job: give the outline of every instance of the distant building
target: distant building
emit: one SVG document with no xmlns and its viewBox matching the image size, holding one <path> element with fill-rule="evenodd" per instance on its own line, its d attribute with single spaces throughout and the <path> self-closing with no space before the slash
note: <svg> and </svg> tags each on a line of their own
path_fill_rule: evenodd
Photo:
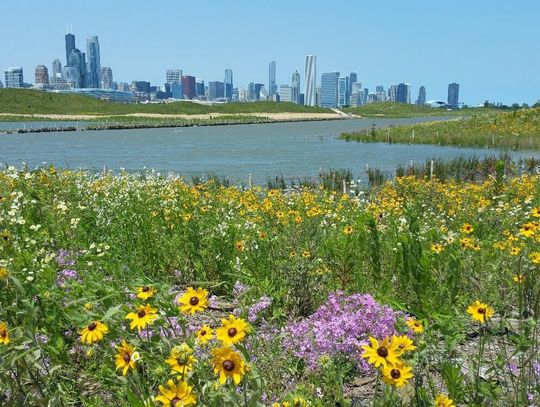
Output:
<svg viewBox="0 0 540 407">
<path fill-rule="evenodd" d="M 321 77 L 321 87 L 320 106 L 330 108 L 337 107 L 338 101 L 338 88 L 339 72 L 332 72 L 328 73 L 323 73 Z"/>
<path fill-rule="evenodd" d="M 353 82 L 351 86 L 351 92 L 350 99 L 349 103 L 351 107 L 356 107 L 364 105 L 363 96 L 362 83 L 357 82 Z"/>
<path fill-rule="evenodd" d="M 265 100 L 266 100 L 266 98 L 262 92 L 263 89 L 267 92 L 264 86 L 264 84 L 260 83 L 256 83 L 254 86 L 254 100 L 258 101 L 262 99 Z"/>
<path fill-rule="evenodd" d="M 357 73 L 355 72 L 351 72 L 349 75 L 349 87 L 348 92 L 350 96 L 352 93 L 352 85 L 358 81 L 357 77 Z"/>
<path fill-rule="evenodd" d="M 206 93 L 205 82 L 202 80 L 196 79 L 195 88 L 196 93 L 196 97 L 199 99 L 202 99 L 206 97 Z"/>
<path fill-rule="evenodd" d="M 181 83 L 182 71 L 183 70 L 177 69 L 168 69 L 166 72 L 166 83 L 170 84 L 175 83 Z"/>
<path fill-rule="evenodd" d="M 425 105 L 426 103 L 426 90 L 424 86 L 420 86 L 419 90 L 418 99 L 416 100 L 416 104 L 419 105 Z"/>
<path fill-rule="evenodd" d="M 368 88 L 364 88 L 363 91 L 363 103 L 364 105 L 368 103 L 369 88 L 368 90 Z"/>
<path fill-rule="evenodd" d="M 182 83 L 174 82 L 168 85 L 170 85 L 170 93 L 172 98 L 175 99 L 183 99 L 184 97 L 184 93 Z"/>
<path fill-rule="evenodd" d="M 410 91 L 411 87 L 410 84 L 404 83 L 399 83 L 397 86 L 396 102 L 401 103 L 409 104 L 411 99 L 410 95 Z"/>
<path fill-rule="evenodd" d="M 114 84 L 113 77 L 113 73 L 111 68 L 109 67 L 103 67 L 101 68 L 100 79 L 100 88 L 103 89 L 114 89 L 113 82 Z"/>
<path fill-rule="evenodd" d="M 292 76 L 291 85 L 291 101 L 295 103 L 300 104 L 300 96 L 301 92 L 300 85 L 301 82 L 300 75 L 297 70 L 295 71 Z M 281 91 L 280 94 L 281 96 Z"/>
<path fill-rule="evenodd" d="M 304 101 L 306 106 L 314 106 L 317 104 L 316 95 L 317 91 L 316 76 L 316 55 L 307 55 L 305 59 L 305 74 L 304 78 L 305 82 L 305 88 Z"/>
<path fill-rule="evenodd" d="M 389 88 L 388 93 L 388 97 L 389 101 L 394 102 L 396 102 L 397 94 L 397 85 L 391 85 Z"/>
<path fill-rule="evenodd" d="M 269 96 L 273 96 L 277 91 L 276 74 L 276 62 L 272 60 L 269 64 L 269 85 L 268 90 Z"/>
<path fill-rule="evenodd" d="M 97 36 L 92 36 L 87 39 L 87 47 L 88 69 L 87 79 L 86 83 L 86 87 L 93 88 L 99 88 L 101 84 L 100 75 L 101 77 L 100 48 L 99 41 Z"/>
<path fill-rule="evenodd" d="M 251 101 L 255 100 L 255 84 L 254 82 L 250 82 L 248 85 L 246 96 L 246 100 Z"/>
<path fill-rule="evenodd" d="M 38 65 L 35 69 L 35 85 L 38 87 L 45 87 L 43 86 L 49 85 L 49 75 L 47 67 L 43 65 Z"/>
<path fill-rule="evenodd" d="M 208 99 L 210 100 L 214 100 L 218 99 L 223 98 L 225 97 L 224 86 L 224 82 L 215 81 L 211 81 L 209 82 L 208 83 Z"/>
<path fill-rule="evenodd" d="M 76 48 L 75 45 L 75 37 L 72 33 L 68 33 L 65 35 L 65 39 L 66 59 L 66 66 L 70 66 L 70 60 L 71 52 Z"/>
<path fill-rule="evenodd" d="M 349 104 L 349 77 L 339 77 L 338 80 L 338 106 L 341 107 L 348 106 Z"/>
<path fill-rule="evenodd" d="M 5 88 L 22 88 L 24 83 L 23 76 L 23 67 L 10 67 L 5 70 Z"/>
<path fill-rule="evenodd" d="M 52 75 L 50 78 L 50 82 L 54 84 L 57 80 L 61 80 L 62 78 L 62 65 L 60 60 L 59 59 L 55 59 L 52 64 Z"/>
<path fill-rule="evenodd" d="M 234 88 L 233 81 L 233 73 L 232 69 L 225 69 L 224 88 L 225 98 L 232 100 L 233 98 L 233 92 Z"/>
<path fill-rule="evenodd" d="M 280 85 L 279 90 L 280 101 L 283 102 L 292 102 L 293 100 L 292 96 L 293 90 L 292 92 L 292 87 L 288 85 Z"/>
<path fill-rule="evenodd" d="M 184 94 L 186 99 L 190 100 L 195 98 L 196 96 L 196 78 L 192 76 L 182 76 L 182 82 Z"/>
<path fill-rule="evenodd" d="M 78 49 L 76 48 L 71 51 L 68 67 L 74 67 L 77 71 L 77 78 L 75 87 L 82 88 L 86 87 L 87 70 L 86 69 L 86 58 L 85 53 L 83 53 Z"/>
<path fill-rule="evenodd" d="M 144 81 L 132 81 L 130 87 L 131 92 L 148 93 L 152 90 L 150 90 L 151 87 L 150 82 Z"/>
<path fill-rule="evenodd" d="M 119 82 L 118 81 L 117 86 L 118 91 L 122 91 L 126 92 L 130 90 L 130 87 L 128 83 L 123 82 Z"/>
<path fill-rule="evenodd" d="M 0 81 L 0 89 L 4 87 L 4 86 L 1 80 Z"/>
<path fill-rule="evenodd" d="M 448 85 L 448 105 L 453 109 L 457 109 L 459 105 L 459 84 L 457 83 L 452 83 Z"/>
<path fill-rule="evenodd" d="M 135 102 L 135 97 L 133 92 L 129 92 L 114 90 L 110 90 L 89 88 L 87 89 L 72 89 L 61 91 L 53 91 L 56 93 L 71 93 L 80 94 L 97 98 L 103 100 L 118 102 L 129 103 Z"/>
</svg>

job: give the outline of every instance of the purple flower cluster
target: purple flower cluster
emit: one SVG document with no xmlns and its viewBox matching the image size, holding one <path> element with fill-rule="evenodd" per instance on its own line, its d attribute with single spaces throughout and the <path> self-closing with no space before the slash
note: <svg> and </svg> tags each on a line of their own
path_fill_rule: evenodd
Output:
<svg viewBox="0 0 540 407">
<path fill-rule="evenodd" d="M 75 265 L 74 253 L 68 250 L 64 249 L 60 249 L 57 253 L 56 255 L 56 259 L 57 263 L 60 267 L 67 267 Z"/>
<path fill-rule="evenodd" d="M 232 293 L 235 298 L 244 294 L 249 290 L 249 286 L 248 286 L 244 284 L 239 281 L 235 281 L 237 282 L 234 284 Z"/>
<path fill-rule="evenodd" d="M 68 281 L 70 280 L 74 280 L 78 282 L 82 281 L 79 276 L 76 270 L 68 269 L 63 269 L 58 272 L 57 277 L 57 285 L 61 287 L 65 287 L 66 286 Z"/>
<path fill-rule="evenodd" d="M 70 280 L 81 282 L 80 276 L 78 274 L 76 270 L 69 268 L 75 265 L 76 261 L 77 254 L 72 252 L 65 249 L 60 249 L 56 255 L 56 260 L 58 265 L 60 269 L 57 275 L 57 285 L 61 287 L 65 287 Z"/>
<path fill-rule="evenodd" d="M 266 309 L 272 304 L 272 300 L 271 298 L 266 296 L 262 296 L 257 303 L 254 304 L 249 308 L 248 313 L 248 318 L 249 322 L 254 323 L 256 322 L 258 318 L 260 313 Z"/>
<path fill-rule="evenodd" d="M 315 369 L 323 356 L 335 356 L 340 355 L 355 363 L 364 371 L 368 371 L 370 367 L 361 356 L 363 352 L 360 346 L 368 343 L 369 335 L 378 339 L 383 339 L 396 333 L 395 328 L 396 321 L 400 313 L 393 311 L 390 307 L 377 303 L 369 294 L 361 294 L 347 295 L 340 291 L 329 294 L 328 301 L 320 307 L 315 313 L 308 317 L 284 328 L 285 337 L 283 342 L 285 349 L 291 352 L 296 356 L 303 359 L 311 369 Z"/>
</svg>

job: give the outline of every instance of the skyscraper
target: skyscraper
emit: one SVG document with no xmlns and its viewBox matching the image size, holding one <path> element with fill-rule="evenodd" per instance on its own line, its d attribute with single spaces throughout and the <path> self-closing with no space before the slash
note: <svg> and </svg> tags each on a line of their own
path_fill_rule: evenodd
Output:
<svg viewBox="0 0 540 407">
<path fill-rule="evenodd" d="M 55 59 L 52 64 L 52 77 L 51 77 L 49 82 L 54 83 L 58 80 L 62 80 L 62 65 L 60 60 L 59 59 Z"/>
<path fill-rule="evenodd" d="M 292 95 L 292 87 L 287 85 L 280 85 L 279 90 L 280 101 L 283 102 L 293 102 Z"/>
<path fill-rule="evenodd" d="M 424 86 L 420 86 L 419 90 L 418 99 L 416 100 L 416 104 L 419 105 L 424 105 L 426 102 L 426 91 Z"/>
<path fill-rule="evenodd" d="M 1 80 L 0 81 L 0 88 L 1 90 L 4 86 Z"/>
<path fill-rule="evenodd" d="M 196 78 L 192 76 L 182 76 L 182 81 L 183 91 L 186 98 L 190 100 L 195 98 L 196 94 Z"/>
<path fill-rule="evenodd" d="M 211 81 L 209 82 L 208 83 L 208 99 L 211 100 L 222 98 L 225 96 L 224 89 L 224 82 L 215 81 Z"/>
<path fill-rule="evenodd" d="M 254 86 L 254 100 L 261 100 L 262 92 L 262 91 L 264 88 L 264 84 L 260 83 L 256 83 Z M 262 99 L 266 100 L 265 96 L 264 98 L 263 96 Z"/>
<path fill-rule="evenodd" d="M 349 76 L 349 87 L 348 92 L 350 96 L 352 93 L 352 85 L 357 82 L 357 73 L 355 72 L 351 72 Z"/>
<path fill-rule="evenodd" d="M 246 98 L 247 96 L 247 100 L 251 101 L 255 100 L 255 83 L 251 82 L 248 85 L 247 93 Z"/>
<path fill-rule="evenodd" d="M 232 99 L 233 91 L 233 73 L 232 69 L 225 69 L 224 88 L 224 93 L 225 93 L 224 97 L 230 100 Z"/>
<path fill-rule="evenodd" d="M 349 90 L 349 77 L 339 77 L 338 82 L 338 105 L 339 107 L 348 106 L 349 104 L 349 99 L 350 95 Z"/>
<path fill-rule="evenodd" d="M 85 53 L 81 53 L 79 49 L 76 48 L 71 51 L 68 67 L 77 69 L 77 77 L 75 83 L 75 87 L 82 88 L 86 87 L 86 78 L 87 74 L 86 65 L 86 58 Z"/>
<path fill-rule="evenodd" d="M 332 72 L 328 73 L 323 73 L 321 77 L 321 96 L 320 103 L 321 107 L 327 107 L 332 108 L 337 106 L 338 102 L 338 88 L 339 72 Z"/>
<path fill-rule="evenodd" d="M 316 55 L 307 55 L 305 61 L 305 88 L 304 101 L 306 106 L 316 106 L 316 94 L 317 90 L 316 81 Z"/>
<path fill-rule="evenodd" d="M 65 39 L 66 59 L 66 66 L 70 66 L 70 57 L 71 53 L 75 48 L 75 37 L 72 33 L 68 33 L 65 35 Z"/>
<path fill-rule="evenodd" d="M 269 86 L 268 90 L 269 92 L 269 96 L 273 96 L 276 92 L 277 91 L 276 76 L 276 65 L 275 61 L 271 61 L 269 64 Z"/>
<path fill-rule="evenodd" d="M 291 87 L 291 101 L 298 104 L 300 103 L 300 74 L 296 71 L 295 71 L 292 76 Z M 280 90 L 280 94 L 281 96 L 281 92 Z"/>
<path fill-rule="evenodd" d="M 113 89 L 113 73 L 111 68 L 109 67 L 102 67 L 101 69 L 100 82 L 100 87 L 103 89 Z"/>
<path fill-rule="evenodd" d="M 5 88 L 19 88 L 23 87 L 24 80 L 23 77 L 23 67 L 10 67 L 5 70 Z"/>
<path fill-rule="evenodd" d="M 87 39 L 87 46 L 88 68 L 87 87 L 92 88 L 99 88 L 100 86 L 101 65 L 100 64 L 100 50 L 99 41 L 97 36 L 92 36 Z"/>
<path fill-rule="evenodd" d="M 400 83 L 397 85 L 396 102 L 401 103 L 410 103 L 410 88 L 411 88 L 410 84 L 404 83 Z"/>
<path fill-rule="evenodd" d="M 178 69 L 168 69 L 166 72 L 166 83 L 171 84 L 176 83 L 180 83 L 181 81 L 182 74 L 182 70 Z"/>
<path fill-rule="evenodd" d="M 456 109 L 458 108 L 459 100 L 459 84 L 457 83 L 452 83 L 448 85 L 448 104 L 451 108 Z"/>
<path fill-rule="evenodd" d="M 391 85 L 389 88 L 388 93 L 389 101 L 394 102 L 396 102 L 397 94 L 397 85 Z"/>
<path fill-rule="evenodd" d="M 43 65 L 38 65 L 35 69 L 35 85 L 39 87 L 43 87 L 45 85 L 49 85 L 49 76 L 47 67 Z"/>
</svg>

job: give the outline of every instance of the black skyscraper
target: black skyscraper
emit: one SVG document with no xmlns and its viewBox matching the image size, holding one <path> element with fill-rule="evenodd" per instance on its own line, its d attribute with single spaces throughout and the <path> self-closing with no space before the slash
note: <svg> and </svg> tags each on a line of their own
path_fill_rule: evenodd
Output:
<svg viewBox="0 0 540 407">
<path fill-rule="evenodd" d="M 75 37 L 72 33 L 67 33 L 65 36 L 66 56 L 66 66 L 71 66 L 70 63 L 70 57 L 71 53 L 75 48 Z"/>
</svg>

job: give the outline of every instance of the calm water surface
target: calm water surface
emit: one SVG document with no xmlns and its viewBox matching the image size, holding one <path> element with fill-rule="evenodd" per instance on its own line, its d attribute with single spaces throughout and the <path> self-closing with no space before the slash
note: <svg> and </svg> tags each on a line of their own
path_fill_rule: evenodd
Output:
<svg viewBox="0 0 540 407">
<path fill-rule="evenodd" d="M 116 130 L 0 135 L 0 162 L 11 165 L 19 165 L 23 162 L 33 167 L 47 163 L 62 167 L 101 170 L 105 167 L 114 170 L 124 169 L 132 171 L 151 168 L 164 172 L 172 171 L 185 176 L 204 175 L 210 172 L 225 176 L 234 181 L 246 181 L 251 173 L 255 182 L 264 183 L 267 178 L 282 174 L 286 177 L 295 176 L 316 176 L 321 169 L 352 169 L 356 176 L 364 178 L 367 165 L 378 168 L 391 174 L 397 165 L 437 158 L 449 159 L 453 157 L 492 154 L 497 152 L 492 150 L 415 145 L 366 144 L 335 140 L 341 132 L 370 128 L 374 122 L 377 127 L 431 120 L 434 118 L 416 118 L 412 119 L 370 119 L 248 125 L 130 130 Z M 522 152 L 514 156 L 529 156 L 532 154 Z"/>
</svg>

